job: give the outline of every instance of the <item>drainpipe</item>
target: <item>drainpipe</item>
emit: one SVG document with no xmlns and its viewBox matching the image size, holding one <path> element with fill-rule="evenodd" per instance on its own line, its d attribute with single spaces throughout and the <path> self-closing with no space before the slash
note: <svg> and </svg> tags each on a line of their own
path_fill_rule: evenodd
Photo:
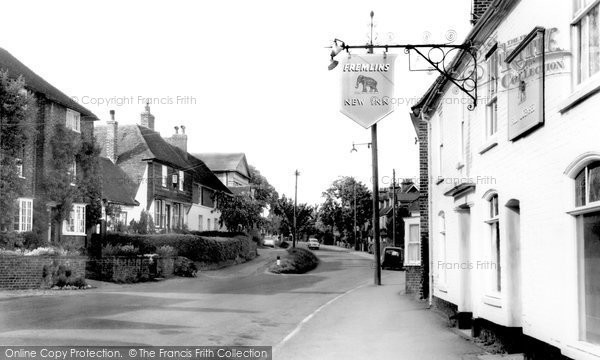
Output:
<svg viewBox="0 0 600 360">
<path fill-rule="evenodd" d="M 423 107 L 420 112 L 420 119 L 427 124 L 427 152 L 428 174 L 428 180 L 427 178 L 428 186 L 428 235 L 428 257 L 427 261 L 429 262 L 428 271 L 427 278 L 428 276 L 428 304 L 430 308 L 432 305 L 433 282 L 432 265 L 431 261 L 432 257 L 432 210 L 432 195 L 431 197 L 432 189 L 431 162 L 431 124 L 430 119 L 425 116 Z"/>
</svg>

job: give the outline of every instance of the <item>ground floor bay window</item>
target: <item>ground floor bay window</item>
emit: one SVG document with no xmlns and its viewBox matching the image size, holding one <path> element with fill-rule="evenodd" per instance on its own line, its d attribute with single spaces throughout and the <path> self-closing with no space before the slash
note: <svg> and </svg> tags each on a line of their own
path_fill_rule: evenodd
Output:
<svg viewBox="0 0 600 360">
<path fill-rule="evenodd" d="M 63 234 L 68 235 L 85 235 L 86 204 L 73 204 L 72 208 L 67 219 L 63 223 Z"/>
</svg>

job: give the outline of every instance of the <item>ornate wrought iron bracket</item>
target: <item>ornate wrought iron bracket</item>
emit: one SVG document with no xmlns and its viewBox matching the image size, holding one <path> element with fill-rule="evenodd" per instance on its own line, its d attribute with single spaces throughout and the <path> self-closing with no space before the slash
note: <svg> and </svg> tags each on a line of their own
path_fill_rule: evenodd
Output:
<svg viewBox="0 0 600 360">
<path fill-rule="evenodd" d="M 477 55 L 476 48 L 470 43 L 465 43 L 460 45 L 446 44 L 405 44 L 383 45 L 375 45 L 369 44 L 356 46 L 352 45 L 347 45 L 340 40 L 336 39 L 335 45 L 339 41 L 341 44 L 338 49 L 348 51 L 351 49 L 366 49 L 371 51 L 376 48 L 388 50 L 394 48 L 403 48 L 405 53 L 410 55 L 411 50 L 415 52 L 431 66 L 431 69 L 421 69 L 423 70 L 412 69 L 409 61 L 409 71 L 430 71 L 435 70 L 468 96 L 473 102 L 466 107 L 472 111 L 477 105 Z M 459 72 L 454 68 L 457 57 L 464 56 L 470 56 L 472 61 L 468 61 L 468 66 L 463 70 Z M 336 53 L 332 53 L 332 60 L 334 55 L 338 55 Z"/>
</svg>

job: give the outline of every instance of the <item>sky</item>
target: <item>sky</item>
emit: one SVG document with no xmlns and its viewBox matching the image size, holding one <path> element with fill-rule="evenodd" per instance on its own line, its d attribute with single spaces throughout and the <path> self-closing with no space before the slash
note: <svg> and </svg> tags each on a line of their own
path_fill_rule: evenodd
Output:
<svg viewBox="0 0 600 360">
<path fill-rule="evenodd" d="M 354 176 L 371 188 L 371 151 L 365 146 L 357 147 L 358 151 L 351 153 L 352 143 L 369 143 L 371 133 L 340 113 L 340 68 L 328 72 L 330 49 L 326 48 L 335 37 L 356 45 L 368 42 L 370 11 L 374 11 L 376 44 L 411 43 L 447 43 L 450 37 L 461 43 L 469 31 L 470 0 L 323 1 L 57 1 L 4 1 L 0 29 L 0 45 L 53 85 L 85 106 L 100 118 L 96 125 L 104 125 L 112 108 L 120 125 L 138 123 L 146 101 L 150 97 L 152 113 L 156 116 L 156 130 L 166 137 L 174 133 L 174 126 L 186 125 L 189 152 L 244 152 L 250 164 L 254 165 L 282 195 L 293 196 L 296 168 L 301 174 L 298 179 L 298 203 L 322 203 L 321 193 L 339 176 Z M 408 56 L 396 48 L 395 95 L 398 105 L 393 113 L 379 122 L 378 131 L 380 187 L 389 186 L 393 168 L 398 178 L 418 176 L 418 147 L 408 112 L 438 74 L 409 71 Z"/>
</svg>

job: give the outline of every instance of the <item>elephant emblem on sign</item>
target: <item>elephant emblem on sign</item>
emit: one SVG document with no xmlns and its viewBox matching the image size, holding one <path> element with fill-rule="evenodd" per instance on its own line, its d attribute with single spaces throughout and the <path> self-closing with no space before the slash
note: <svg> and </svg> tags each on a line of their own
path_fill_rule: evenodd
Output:
<svg viewBox="0 0 600 360">
<path fill-rule="evenodd" d="M 360 74 L 357 78 L 356 84 L 355 88 L 358 88 L 362 83 L 362 92 L 378 92 L 377 87 L 377 81 L 372 78 L 361 75 Z"/>
</svg>

